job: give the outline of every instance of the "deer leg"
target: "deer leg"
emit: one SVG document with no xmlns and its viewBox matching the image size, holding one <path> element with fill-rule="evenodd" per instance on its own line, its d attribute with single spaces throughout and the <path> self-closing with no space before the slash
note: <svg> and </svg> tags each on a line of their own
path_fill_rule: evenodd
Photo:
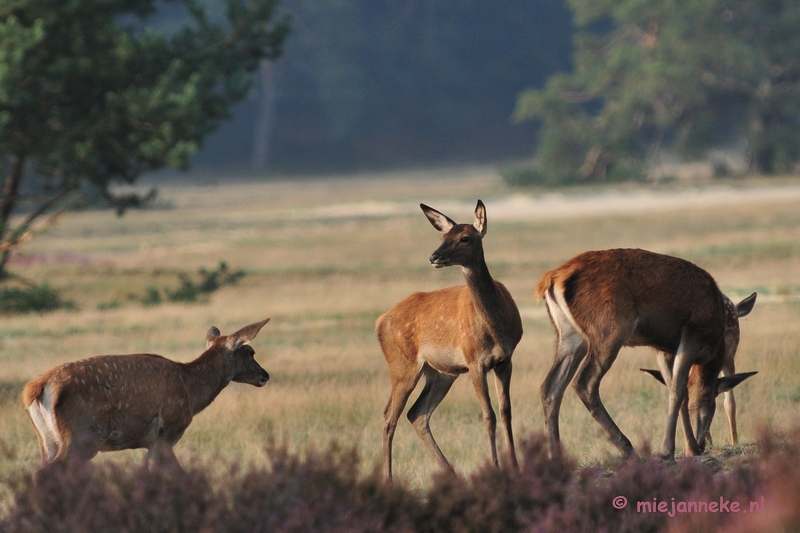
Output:
<svg viewBox="0 0 800 533">
<path fill-rule="evenodd" d="M 584 366 L 573 384 L 577 394 L 589 411 L 592 416 L 605 430 L 613 444 L 626 456 L 636 456 L 635 452 L 631 442 L 622 432 L 613 420 L 604 406 L 599 394 L 599 390 L 602 379 L 613 364 L 621 347 L 621 343 L 617 342 L 606 349 L 602 350 L 593 346 Z"/>
<path fill-rule="evenodd" d="M 688 393 L 687 397 L 681 405 L 680 414 L 684 436 L 685 452 L 687 456 L 697 456 L 703 454 L 697 441 L 692 427 L 688 409 Z M 657 359 L 667 389 L 671 391 L 672 383 L 672 375 L 674 360 L 672 356 L 659 351 Z"/>
<path fill-rule="evenodd" d="M 733 390 L 732 388 L 724 393 L 724 407 L 728 420 L 731 440 L 731 444 L 735 446 L 738 444 L 738 436 L 736 418 L 736 403 Z M 729 361 L 724 364 L 722 370 L 722 376 L 729 376 L 735 374 L 735 362 Z M 710 440 L 711 435 L 709 430 L 708 437 Z"/>
<path fill-rule="evenodd" d="M 147 468 L 150 470 L 154 468 L 167 468 L 176 467 L 180 470 L 180 465 L 174 452 L 172 445 L 164 441 L 159 440 L 148 449 L 145 463 Z"/>
<path fill-rule="evenodd" d="M 583 337 L 574 329 L 559 330 L 559 339 L 554 363 L 541 386 L 541 397 L 544 413 L 545 428 L 548 433 L 551 457 L 555 459 L 561 456 L 559 421 L 560 408 L 566 388 L 573 379 L 580 364 L 586 355 L 588 346 Z"/>
<path fill-rule="evenodd" d="M 496 416 L 491 404 L 488 388 L 486 370 L 478 363 L 474 363 L 470 368 L 469 372 L 481 407 L 483 420 L 489 437 L 492 461 L 495 466 L 499 466 L 496 444 Z"/>
<path fill-rule="evenodd" d="M 392 375 L 392 386 L 389 400 L 384 410 L 383 439 L 383 465 L 384 475 L 387 480 L 392 480 L 392 443 L 398 420 L 405 406 L 421 375 L 421 368 L 411 373 L 406 373 L 399 375 Z"/>
<path fill-rule="evenodd" d="M 675 439 L 677 427 L 677 419 L 680 413 L 682 404 L 686 401 L 688 377 L 691 366 L 691 360 L 687 354 L 686 341 L 682 339 L 673 364 L 673 377 L 670 388 L 669 399 L 669 408 L 668 412 L 665 437 L 661 452 L 663 458 L 669 460 L 674 460 L 675 444 Z"/>
<path fill-rule="evenodd" d="M 510 359 L 504 363 L 495 368 L 496 384 L 496 388 L 499 400 L 499 412 L 505 429 L 510 463 L 514 469 L 518 469 L 518 464 L 515 451 L 512 426 L 512 413 L 510 395 L 510 385 L 512 373 L 512 363 Z"/>
<path fill-rule="evenodd" d="M 697 456 L 702 455 L 702 451 L 696 439 L 694 429 L 691 424 L 688 407 L 688 393 L 681 405 L 680 412 L 680 416 L 684 434 L 685 452 L 687 456 Z"/>
<path fill-rule="evenodd" d="M 32 424 L 36 433 L 42 459 L 44 463 L 52 462 L 58 454 L 61 444 L 61 438 L 52 411 L 48 412 L 43 406 L 41 402 L 37 399 L 29 407 L 27 411 Z"/>
<path fill-rule="evenodd" d="M 449 391 L 457 376 L 443 373 L 427 366 L 424 370 L 425 378 L 425 385 L 419 397 L 409 410 L 407 416 L 416 431 L 441 468 L 451 471 L 454 470 L 441 451 L 432 434 L 429 425 L 430 417 Z"/>
</svg>

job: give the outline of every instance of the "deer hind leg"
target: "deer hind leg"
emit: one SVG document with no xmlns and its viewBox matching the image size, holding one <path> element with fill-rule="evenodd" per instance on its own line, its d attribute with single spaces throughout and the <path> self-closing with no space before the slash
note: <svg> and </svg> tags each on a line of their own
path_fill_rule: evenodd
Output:
<svg viewBox="0 0 800 533">
<path fill-rule="evenodd" d="M 37 435 L 38 441 L 43 462 L 47 463 L 55 460 L 62 447 L 62 440 L 57 429 L 54 415 L 51 409 L 48 409 L 46 404 L 37 399 L 28 407 L 28 413 Z"/>
<path fill-rule="evenodd" d="M 391 375 L 392 383 L 390 397 L 383 414 L 383 442 L 382 446 L 384 475 L 387 480 L 392 480 L 392 444 L 398 420 L 405 406 L 421 375 L 421 367 L 412 369 L 404 368 L 404 372 L 399 372 Z"/>
<path fill-rule="evenodd" d="M 510 395 L 510 385 L 512 373 L 512 364 L 510 359 L 495 368 L 496 384 L 496 388 L 499 401 L 499 410 L 505 431 L 510 463 L 514 469 L 518 469 L 518 464 L 515 451 L 512 426 L 512 413 Z"/>
<path fill-rule="evenodd" d="M 553 364 L 541 387 L 541 397 L 544 414 L 545 427 L 549 437 L 549 441 L 551 457 L 556 458 L 561 456 L 559 421 L 559 413 L 565 390 L 573 379 L 588 350 L 588 344 L 583 335 L 548 292 L 547 299 L 548 309 L 558 334 L 557 348 Z"/>
<path fill-rule="evenodd" d="M 613 444 L 626 456 L 636 456 L 635 451 L 630 441 L 622 432 L 608 413 L 600 397 L 599 390 L 602 379 L 613 364 L 622 346 L 622 342 L 615 339 L 600 344 L 592 346 L 586 361 L 573 385 L 577 394 L 589 411 L 592 416 L 605 430 Z"/>
<path fill-rule="evenodd" d="M 452 471 L 452 467 L 441 451 L 432 434 L 429 425 L 430 417 L 449 391 L 457 376 L 439 372 L 426 364 L 423 370 L 425 377 L 425 385 L 418 398 L 409 410 L 407 417 L 418 434 L 441 468 Z"/>
</svg>

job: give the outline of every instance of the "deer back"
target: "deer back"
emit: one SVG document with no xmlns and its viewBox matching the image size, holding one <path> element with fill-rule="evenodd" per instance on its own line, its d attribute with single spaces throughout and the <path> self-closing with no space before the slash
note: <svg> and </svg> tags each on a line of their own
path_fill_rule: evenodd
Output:
<svg viewBox="0 0 800 533">
<path fill-rule="evenodd" d="M 192 405 L 177 364 L 160 356 L 148 354 L 100 356 L 61 365 L 47 372 L 27 384 L 23 391 L 23 402 L 28 409 L 33 402 L 48 398 L 45 410 L 51 412 L 59 430 L 71 434 L 92 435 L 93 440 L 103 443 L 98 450 L 111 450 L 149 446 L 157 437 L 169 441 L 177 441 L 192 419 Z"/>
<path fill-rule="evenodd" d="M 544 274 L 536 286 L 536 295 L 541 298 L 549 291 L 560 293 L 578 327 L 589 338 L 606 335 L 613 330 L 631 331 L 625 343 L 629 346 L 647 345 L 672 354 L 677 351 L 683 329 L 688 327 L 707 346 L 716 346 L 722 343 L 725 325 L 725 310 L 723 296 L 710 274 L 690 262 L 674 257 L 636 249 L 617 249 L 588 252 L 578 255 L 560 267 Z"/>
</svg>

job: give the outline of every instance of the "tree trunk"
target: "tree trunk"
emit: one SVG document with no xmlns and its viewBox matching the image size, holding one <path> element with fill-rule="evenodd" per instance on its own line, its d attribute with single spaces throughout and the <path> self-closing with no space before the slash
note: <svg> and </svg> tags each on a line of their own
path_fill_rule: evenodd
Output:
<svg viewBox="0 0 800 533">
<path fill-rule="evenodd" d="M 24 157 L 17 155 L 10 156 L 11 163 L 11 167 L 7 176 L 5 186 L 4 186 L 2 199 L 0 199 L 0 227 L 2 231 L 0 237 L 4 237 L 8 232 L 8 221 L 16 201 L 20 182 L 21 182 L 22 170 L 24 162 Z"/>
<path fill-rule="evenodd" d="M 261 63 L 260 76 L 259 110 L 256 125 L 256 129 L 254 137 L 252 161 L 251 165 L 254 171 L 262 171 L 266 169 L 270 159 L 271 139 L 274 126 L 274 110 L 276 91 L 274 76 L 274 67 L 271 61 L 263 59 Z"/>
<path fill-rule="evenodd" d="M 22 172 L 24 163 L 24 157 L 20 155 L 13 155 L 10 157 L 11 165 L 3 191 L 3 195 L 0 201 L 0 242 L 4 242 L 11 234 L 9 224 L 9 220 L 18 197 L 18 191 L 22 176 Z M 6 265 L 11 252 L 11 248 L 5 248 L 0 255 L 0 279 L 7 278 Z"/>
</svg>

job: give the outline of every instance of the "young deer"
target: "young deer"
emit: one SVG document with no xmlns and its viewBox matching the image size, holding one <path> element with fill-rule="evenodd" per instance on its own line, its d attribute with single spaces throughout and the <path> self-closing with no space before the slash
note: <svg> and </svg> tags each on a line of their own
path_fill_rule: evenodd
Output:
<svg viewBox="0 0 800 533">
<path fill-rule="evenodd" d="M 729 390 L 752 374 L 732 374 L 719 378 L 729 353 L 736 349 L 725 327 L 731 320 L 731 310 L 710 274 L 690 262 L 677 258 L 636 249 L 617 249 L 582 253 L 541 277 L 535 290 L 537 297 L 546 299 L 548 311 L 558 336 L 554 363 L 541 388 L 546 428 L 550 439 L 551 455 L 560 456 L 558 417 L 564 390 L 581 367 L 573 387 L 593 417 L 605 430 L 616 447 L 625 455 L 635 454 L 631 443 L 610 417 L 599 396 L 600 383 L 623 346 L 650 346 L 659 351 L 659 364 L 670 390 L 666 430 L 661 452 L 665 459 L 674 459 L 677 418 L 683 405 L 684 430 L 688 425 L 687 442 L 697 437 L 690 453 L 702 453 L 716 406 L 715 397 L 719 392 Z M 736 306 L 736 314 L 741 317 L 749 312 L 756 299 L 753 295 Z"/>
<path fill-rule="evenodd" d="M 181 437 L 195 415 L 207 407 L 231 381 L 263 387 L 270 376 L 254 359 L 255 352 L 249 345 L 269 319 L 246 326 L 230 336 L 221 336 L 217 327 L 210 327 L 207 336 L 207 350 L 195 360 L 184 365 L 157 355 L 147 354 L 98 356 L 61 365 L 28 382 L 23 391 L 22 398 L 37 434 L 44 462 L 62 462 L 70 458 L 87 462 L 100 451 L 147 448 L 147 463 L 178 463 L 172 448 Z"/>
<path fill-rule="evenodd" d="M 453 470 L 432 436 L 429 425 L 430 417 L 459 375 L 468 372 L 479 399 L 490 443 L 492 460 L 497 466 L 496 433 L 496 417 L 491 405 L 486 376 L 489 370 L 495 371 L 500 413 L 505 428 L 510 463 L 517 466 L 511 423 L 510 383 L 512 372 L 511 356 L 522 335 L 522 327 L 519 312 L 511 296 L 504 286 L 492 278 L 485 261 L 482 240 L 487 230 L 486 209 L 479 199 L 475 211 L 474 224 L 458 224 L 440 212 L 423 204 L 421 208 L 433 226 L 443 234 L 442 245 L 428 258 L 434 267 L 461 265 L 467 284 L 425 293 L 414 293 L 377 319 L 376 331 L 389 370 L 391 381 L 391 395 L 384 411 L 383 442 L 384 475 L 390 480 L 392 476 L 392 442 L 398 419 L 420 377 L 425 375 L 425 386 L 406 416 L 442 469 Z"/>
</svg>

